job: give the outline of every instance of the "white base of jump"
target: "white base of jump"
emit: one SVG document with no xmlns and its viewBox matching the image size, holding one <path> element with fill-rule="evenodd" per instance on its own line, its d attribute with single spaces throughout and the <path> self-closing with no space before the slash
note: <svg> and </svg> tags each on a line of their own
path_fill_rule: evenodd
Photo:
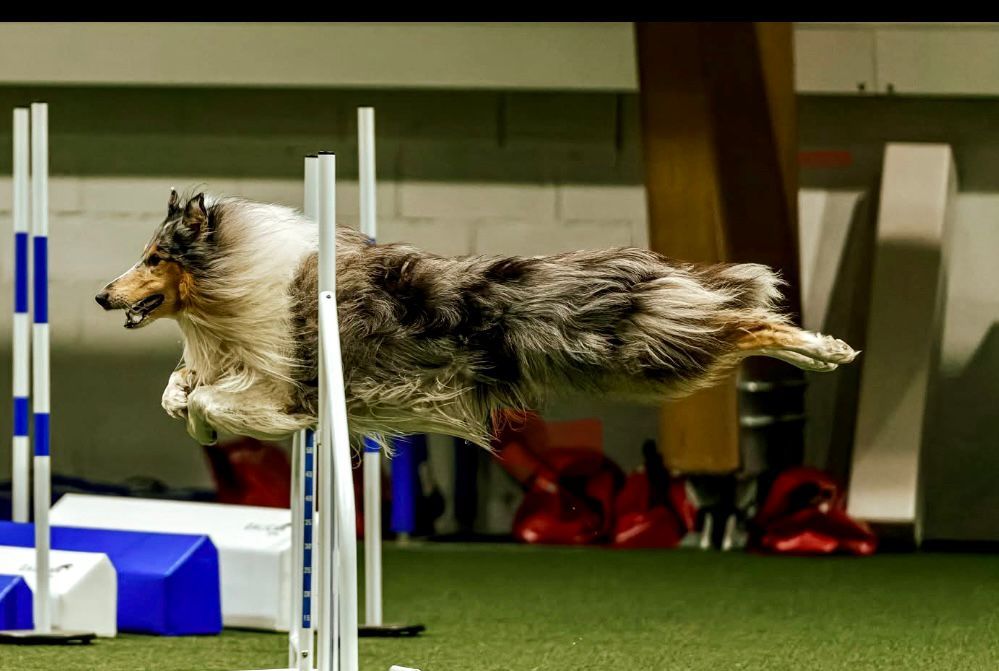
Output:
<svg viewBox="0 0 999 671">
<path fill-rule="evenodd" d="M 50 556 L 51 617 L 53 629 L 92 632 L 101 637 L 114 637 L 117 632 L 117 577 L 114 567 L 105 554 L 52 550 Z M 0 546 L 0 575 L 21 575 L 34 593 L 36 583 L 35 564 L 35 550 L 31 548 Z"/>
<path fill-rule="evenodd" d="M 219 551 L 223 626 L 280 631 L 288 631 L 290 625 L 291 543 L 291 515 L 288 509 L 71 494 L 67 494 L 51 510 L 51 523 L 55 525 L 156 532 L 208 535 Z"/>
<path fill-rule="evenodd" d="M 957 190 L 957 170 L 948 144 L 890 144 L 885 149 L 866 349 L 860 361 L 863 368 L 856 427 L 853 463 L 849 486 L 848 514 L 868 521 L 912 526 L 917 544 L 922 536 L 922 502 L 919 472 L 924 445 L 932 441 L 936 385 L 942 336 L 949 236 Z"/>
</svg>

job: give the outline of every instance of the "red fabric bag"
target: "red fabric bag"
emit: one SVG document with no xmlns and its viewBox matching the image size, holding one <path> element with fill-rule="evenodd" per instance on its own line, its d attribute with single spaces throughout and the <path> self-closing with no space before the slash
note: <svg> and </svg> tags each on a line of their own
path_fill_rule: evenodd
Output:
<svg viewBox="0 0 999 671">
<path fill-rule="evenodd" d="M 786 470 L 777 477 L 764 504 L 755 518 L 751 549 L 766 553 L 808 555 L 848 554 L 867 557 L 877 550 L 877 538 L 868 525 L 846 515 L 845 497 L 840 486 L 827 474 L 814 468 L 798 467 Z"/>
<path fill-rule="evenodd" d="M 615 503 L 615 526 L 612 543 L 617 548 L 671 548 L 677 546 L 696 521 L 696 510 L 687 498 L 683 481 L 674 479 L 668 485 L 670 505 L 650 505 L 651 495 L 648 474 L 642 469 L 629 475 Z"/>
<path fill-rule="evenodd" d="M 612 529 L 614 498 L 623 476 L 619 468 L 602 455 L 585 449 L 557 448 L 546 452 L 546 462 L 534 473 L 529 489 L 516 513 L 513 526 L 513 536 L 522 542 L 552 544 L 589 544 L 599 542 L 608 537 Z"/>
<path fill-rule="evenodd" d="M 612 542 L 615 548 L 672 548 L 679 544 L 687 532 L 696 525 L 696 509 L 686 496 L 684 481 L 671 477 L 665 467 L 660 453 L 656 450 L 654 442 L 650 441 L 643 446 L 644 466 L 628 476 L 624 486 L 615 502 L 615 527 Z"/>
<path fill-rule="evenodd" d="M 534 413 L 504 413 L 498 419 L 499 434 L 494 444 L 499 464 L 528 490 L 515 515 L 512 533 L 518 540 L 528 543 L 561 544 L 590 544 L 606 540 L 612 531 L 614 500 L 623 480 L 623 472 L 602 454 L 602 429 L 599 420 L 588 419 L 565 422 L 546 422 Z"/>
<path fill-rule="evenodd" d="M 279 447 L 251 438 L 241 438 L 218 445 L 205 447 L 205 454 L 209 462 L 217 491 L 217 500 L 221 503 L 286 508 L 290 505 L 290 463 L 285 451 Z"/>
</svg>

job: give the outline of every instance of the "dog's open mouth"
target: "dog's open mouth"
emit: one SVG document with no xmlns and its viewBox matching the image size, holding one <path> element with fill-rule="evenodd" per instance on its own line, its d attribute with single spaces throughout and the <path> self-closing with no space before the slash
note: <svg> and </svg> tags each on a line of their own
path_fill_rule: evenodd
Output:
<svg viewBox="0 0 999 671">
<path fill-rule="evenodd" d="M 124 326 L 128 329 L 133 329 L 138 328 L 146 323 L 148 316 L 163 303 L 165 297 L 161 294 L 152 294 L 135 303 L 126 309 L 126 318 Z"/>
</svg>

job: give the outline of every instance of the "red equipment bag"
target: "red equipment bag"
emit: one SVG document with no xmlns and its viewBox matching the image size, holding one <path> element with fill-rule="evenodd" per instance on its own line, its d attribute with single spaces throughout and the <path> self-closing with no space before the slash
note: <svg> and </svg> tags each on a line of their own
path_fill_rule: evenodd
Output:
<svg viewBox="0 0 999 671">
<path fill-rule="evenodd" d="M 696 511 L 687 499 L 683 481 L 679 480 L 671 481 L 668 495 L 672 505 L 649 505 L 650 487 L 647 472 L 637 471 L 629 475 L 615 505 L 616 520 L 612 542 L 615 548 L 671 548 L 677 546 L 695 523 Z"/>
<path fill-rule="evenodd" d="M 608 542 L 617 548 L 655 548 L 674 547 L 695 524 L 696 510 L 687 498 L 683 481 L 671 478 L 653 441 L 644 444 L 645 467 L 625 479 L 619 467 L 603 455 L 600 422 L 591 419 L 566 422 L 545 422 L 534 414 L 518 415 L 509 414 L 501 418 L 498 440 L 494 443 L 500 464 L 528 490 L 514 518 L 513 536 L 522 542 L 550 544 L 595 544 Z"/>
<path fill-rule="evenodd" d="M 288 508 L 290 501 L 290 464 L 287 454 L 280 447 L 251 438 L 241 438 L 218 445 L 204 448 L 217 489 L 217 500 L 222 503 L 269 507 Z"/>
<path fill-rule="evenodd" d="M 623 476 L 619 468 L 601 454 L 584 449 L 556 448 L 546 452 L 546 463 L 535 472 L 529 489 L 516 513 L 513 526 L 513 535 L 521 542 L 551 544 L 589 544 L 599 542 L 607 538 L 612 528 L 614 498 Z"/>
<path fill-rule="evenodd" d="M 653 442 L 649 441 L 643 447 L 644 467 L 629 475 L 615 502 L 615 525 L 612 543 L 616 548 L 671 548 L 676 546 L 696 523 L 696 509 L 687 498 L 684 481 L 670 477 Z"/>
<path fill-rule="evenodd" d="M 845 510 L 845 498 L 840 487 L 828 474 L 813 468 L 797 467 L 786 470 L 778 476 L 754 521 L 751 548 L 764 553 L 807 555 L 850 554 L 864 557 L 873 554 L 877 548 L 877 538 L 868 525 L 849 517 Z"/>
<path fill-rule="evenodd" d="M 612 531 L 614 499 L 623 479 L 623 472 L 602 454 L 602 429 L 598 420 L 582 420 L 567 422 L 545 422 L 535 414 L 509 414 L 500 421 L 499 435 L 495 443 L 499 464 L 528 490 L 514 517 L 513 536 L 522 542 L 549 544 L 589 544 L 605 541 Z"/>
</svg>

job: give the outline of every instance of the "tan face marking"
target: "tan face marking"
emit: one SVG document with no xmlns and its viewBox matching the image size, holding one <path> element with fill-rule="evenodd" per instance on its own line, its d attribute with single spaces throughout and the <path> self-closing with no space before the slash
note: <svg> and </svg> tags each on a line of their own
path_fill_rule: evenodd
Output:
<svg viewBox="0 0 999 671">
<path fill-rule="evenodd" d="M 179 263 L 168 259 L 161 254 L 155 244 L 150 244 L 144 252 L 142 258 L 131 268 L 104 288 L 110 307 L 127 310 L 126 327 L 136 328 L 162 317 L 173 317 L 183 309 L 185 301 L 189 295 L 191 278 Z"/>
</svg>

